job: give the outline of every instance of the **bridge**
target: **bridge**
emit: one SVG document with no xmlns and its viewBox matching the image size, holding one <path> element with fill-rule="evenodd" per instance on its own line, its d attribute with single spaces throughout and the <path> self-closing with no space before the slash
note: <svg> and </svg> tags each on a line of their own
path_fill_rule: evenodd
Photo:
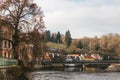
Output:
<svg viewBox="0 0 120 80">
<path fill-rule="evenodd" d="M 118 63 L 119 65 L 120 61 L 114 60 L 105 60 L 107 61 L 99 60 L 81 60 L 79 61 L 42 61 L 42 64 L 60 64 L 58 63 L 65 64 L 105 64 Z M 39 62 L 39 61 L 38 60 L 38 62 Z"/>
<path fill-rule="evenodd" d="M 93 67 L 98 68 L 98 67 L 103 69 L 107 68 L 110 64 L 115 63 L 116 64 L 120 64 L 120 61 L 114 60 L 105 60 L 107 61 L 101 60 L 82 60 L 78 61 L 32 61 L 32 63 L 37 64 L 35 63 L 39 64 L 40 63 L 44 69 L 44 67 L 54 67 L 56 68 L 57 67 L 79 67 L 83 69 L 86 67 Z M 66 65 L 67 63 L 67 66 Z"/>
</svg>

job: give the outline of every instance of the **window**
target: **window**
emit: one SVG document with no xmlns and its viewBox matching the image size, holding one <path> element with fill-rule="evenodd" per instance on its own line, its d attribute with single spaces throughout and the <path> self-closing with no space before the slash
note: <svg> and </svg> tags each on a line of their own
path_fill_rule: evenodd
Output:
<svg viewBox="0 0 120 80">
<path fill-rule="evenodd" d="M 4 57 L 6 57 L 7 53 L 5 51 L 4 53 Z"/>
<path fill-rule="evenodd" d="M 7 48 L 7 41 L 4 41 L 4 48 Z"/>
<path fill-rule="evenodd" d="M 11 48 L 11 44 L 9 40 L 8 44 L 8 48 Z"/>
<path fill-rule="evenodd" d="M 2 41 L 0 41 L 0 49 L 2 49 Z"/>
</svg>

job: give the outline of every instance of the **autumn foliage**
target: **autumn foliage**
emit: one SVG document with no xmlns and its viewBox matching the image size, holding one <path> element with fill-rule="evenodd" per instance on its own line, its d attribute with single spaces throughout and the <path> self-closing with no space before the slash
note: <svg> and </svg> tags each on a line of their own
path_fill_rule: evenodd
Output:
<svg viewBox="0 0 120 80">
<path fill-rule="evenodd" d="M 39 33 L 40 34 L 44 34 L 44 28 L 45 28 L 43 19 L 44 15 L 41 9 L 37 4 L 32 1 L 34 0 L 0 0 L 0 19 L 5 20 L 11 24 L 14 29 L 13 41 L 14 57 L 14 58 L 18 59 L 18 49 L 20 42 L 24 40 L 23 38 L 23 37 L 26 38 L 23 35 L 22 38 L 23 40 L 21 40 L 21 33 L 29 33 L 34 32 L 34 36 L 36 36 L 36 37 L 32 37 L 31 40 L 33 41 L 39 40 L 35 38 L 44 39 L 40 37 L 37 37 L 38 34 L 36 34 L 36 32 Z M 37 31 L 34 30 L 36 29 Z M 34 43 L 36 42 L 32 42 Z"/>
</svg>

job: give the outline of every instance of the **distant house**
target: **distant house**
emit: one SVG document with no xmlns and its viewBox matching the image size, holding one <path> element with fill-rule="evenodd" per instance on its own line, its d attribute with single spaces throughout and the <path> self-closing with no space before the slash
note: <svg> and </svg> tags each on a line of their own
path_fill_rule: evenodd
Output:
<svg viewBox="0 0 120 80">
<path fill-rule="evenodd" d="M 98 54 L 92 54 L 91 57 L 95 60 L 102 60 L 102 57 Z"/>
<path fill-rule="evenodd" d="M 90 56 L 92 55 L 87 54 L 83 54 L 85 55 L 81 54 L 82 61 L 83 60 L 95 60 Z"/>
<path fill-rule="evenodd" d="M 0 57 L 11 58 L 13 58 L 13 54 L 12 41 L 12 37 L 14 33 L 14 29 L 10 23 L 6 21 L 0 19 Z"/>
</svg>

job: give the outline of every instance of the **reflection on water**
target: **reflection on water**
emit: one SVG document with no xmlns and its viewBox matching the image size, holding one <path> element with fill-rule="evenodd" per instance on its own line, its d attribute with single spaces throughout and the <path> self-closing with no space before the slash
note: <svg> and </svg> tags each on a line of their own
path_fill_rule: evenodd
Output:
<svg viewBox="0 0 120 80">
<path fill-rule="evenodd" d="M 120 80 L 120 75 L 119 77 L 120 73 L 119 72 L 115 73 L 114 71 L 114 73 L 110 72 L 89 72 L 91 71 L 87 72 L 88 71 L 84 72 L 83 71 L 82 73 L 80 68 L 68 67 L 70 68 L 66 68 L 63 70 L 56 70 L 58 71 L 54 70 L 46 70 L 42 71 L 44 70 L 40 71 L 36 71 L 29 73 L 28 73 L 30 80 Z"/>
<path fill-rule="evenodd" d="M 68 68 L 64 68 L 64 71 L 71 72 L 75 71 L 79 71 L 81 70 L 77 70 L 75 69 L 79 69 L 81 68 L 69 67 Z"/>
</svg>

